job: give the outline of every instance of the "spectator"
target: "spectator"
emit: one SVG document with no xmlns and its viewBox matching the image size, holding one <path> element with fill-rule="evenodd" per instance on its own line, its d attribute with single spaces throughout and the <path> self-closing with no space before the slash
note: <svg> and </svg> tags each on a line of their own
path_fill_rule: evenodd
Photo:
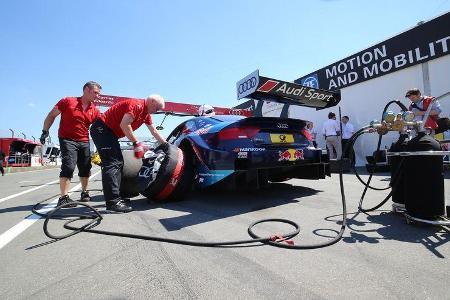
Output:
<svg viewBox="0 0 450 300">
<path fill-rule="evenodd" d="M 317 148 L 317 144 L 316 140 L 317 136 L 317 132 L 314 126 L 313 122 L 308 122 L 307 125 L 306 129 L 308 130 L 312 138 L 312 142 L 314 147 Z"/>
<path fill-rule="evenodd" d="M 349 121 L 349 117 L 347 116 L 343 116 L 341 120 L 342 122 L 342 146 L 343 152 L 349 140 L 354 133 L 355 132 L 354 127 Z M 343 157 L 345 158 L 349 158 L 351 157 L 352 164 L 354 163 L 355 159 L 355 155 L 353 151 L 353 149 L 348 149 L 350 150 L 345 153 L 343 153 Z"/>
<path fill-rule="evenodd" d="M 4 175 L 4 173 L 3 162 L 5 158 L 5 156 L 4 152 L 0 150 L 0 171 L 2 174 L 3 177 Z"/>
<path fill-rule="evenodd" d="M 328 120 L 324 122 L 323 127 L 323 136 L 325 137 L 326 145 L 330 159 L 341 159 L 341 144 L 338 137 L 340 134 L 340 128 L 338 123 L 336 120 L 336 115 L 331 111 L 328 115 Z M 333 152 L 336 151 L 336 154 Z"/>
</svg>

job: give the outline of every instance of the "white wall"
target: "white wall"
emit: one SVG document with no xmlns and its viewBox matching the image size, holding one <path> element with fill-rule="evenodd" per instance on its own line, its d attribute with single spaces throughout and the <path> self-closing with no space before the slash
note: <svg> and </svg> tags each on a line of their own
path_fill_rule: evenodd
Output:
<svg viewBox="0 0 450 300">
<path fill-rule="evenodd" d="M 338 104 L 341 108 L 342 115 L 348 115 L 356 130 L 368 124 L 374 119 L 380 120 L 383 109 L 387 102 L 394 99 L 401 100 L 407 107 L 410 101 L 404 98 L 405 90 L 416 87 L 424 91 L 424 86 L 422 65 L 416 65 L 411 67 L 351 86 L 341 89 L 342 101 Z M 430 82 L 431 95 L 438 96 L 450 91 L 450 55 L 448 55 L 428 62 Z M 322 124 L 327 118 L 328 112 L 333 111 L 338 116 L 338 106 L 330 109 L 315 111 L 314 109 L 296 106 L 291 106 L 289 112 L 289 117 L 309 120 L 314 122 L 318 135 L 318 145 L 325 148 L 325 143 L 322 133 Z M 357 156 L 357 165 L 364 165 L 366 162 L 365 155 L 371 155 L 376 148 L 378 134 L 367 135 L 361 137 L 355 146 L 355 152 Z M 450 96 L 440 102 L 443 109 L 441 116 L 450 116 Z M 388 146 L 398 138 L 398 134 L 393 132 L 384 136 L 382 146 Z M 394 112 L 400 111 L 395 104 L 390 107 Z"/>
<path fill-rule="evenodd" d="M 437 59 L 433 60 L 429 62 L 430 83 L 431 91 L 432 96 L 438 96 L 446 93 L 450 91 L 450 55 L 448 55 Z M 450 117 L 450 98 L 448 96 L 444 99 L 440 101 L 443 112 L 442 116 Z"/>
</svg>

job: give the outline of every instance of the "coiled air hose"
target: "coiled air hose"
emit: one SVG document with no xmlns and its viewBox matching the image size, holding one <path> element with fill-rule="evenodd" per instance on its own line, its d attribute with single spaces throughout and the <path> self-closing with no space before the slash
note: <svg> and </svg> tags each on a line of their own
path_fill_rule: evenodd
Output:
<svg viewBox="0 0 450 300">
<path fill-rule="evenodd" d="M 377 188 L 370 185 L 374 173 L 374 169 L 369 172 L 369 177 L 366 183 L 360 176 L 355 166 L 352 167 L 355 174 L 358 179 L 365 187 L 360 199 L 358 206 L 358 211 L 365 213 L 370 212 L 376 210 L 382 206 L 391 198 L 392 194 L 392 189 L 389 193 L 379 204 L 373 207 L 365 210 L 362 206 L 366 193 L 369 188 L 373 190 L 383 191 L 391 188 L 397 184 L 400 178 L 401 174 L 401 170 L 403 163 L 404 159 L 402 159 L 399 164 L 398 169 L 393 171 L 391 176 L 392 176 L 391 184 L 384 188 Z M 353 148 L 354 144 L 359 136 L 367 132 L 370 126 L 365 126 L 356 132 L 350 139 L 344 151 L 348 151 Z M 397 100 L 393 100 L 388 102 L 385 106 L 383 110 L 381 120 L 383 118 L 389 106 L 393 104 L 397 104 L 403 111 L 407 111 L 406 105 Z M 378 139 L 376 153 L 378 153 L 381 147 L 382 135 L 380 134 Z M 374 160 L 374 166 L 377 162 L 377 155 L 375 155 Z"/>
<path fill-rule="evenodd" d="M 39 202 L 33 206 L 32 212 L 44 218 L 43 230 L 46 236 L 55 240 L 60 240 L 74 235 L 83 232 L 112 236 L 131 238 L 176 244 L 203 247 L 221 247 L 260 243 L 282 248 L 293 249 L 313 249 L 320 248 L 332 245 L 338 242 L 343 237 L 347 222 L 347 214 L 344 187 L 343 184 L 343 166 L 341 163 L 340 175 L 340 179 L 342 210 L 342 222 L 340 230 L 336 236 L 330 240 L 321 243 L 301 245 L 295 245 L 291 239 L 300 233 L 300 226 L 295 222 L 290 220 L 277 218 L 263 219 L 256 221 L 249 225 L 247 231 L 251 239 L 240 240 L 207 242 L 178 239 L 173 239 L 159 236 L 145 235 L 94 229 L 97 226 L 101 224 L 103 217 L 95 208 L 85 203 L 79 202 L 75 202 L 79 205 L 89 210 L 89 213 L 79 214 L 56 214 L 62 209 L 71 205 L 70 203 L 61 205 L 52 210 L 47 214 L 39 212 L 39 206 L 49 199 L 47 199 Z M 295 229 L 291 232 L 273 235 L 266 237 L 260 237 L 254 231 L 255 226 L 262 223 L 269 223 L 276 222 L 290 225 Z M 63 226 L 66 229 L 71 231 L 64 235 L 56 235 L 51 233 L 48 229 L 49 221 L 55 219 L 64 220 L 68 218 L 73 218 L 66 221 Z M 90 220 L 82 226 L 73 226 L 74 222 Z"/>
</svg>

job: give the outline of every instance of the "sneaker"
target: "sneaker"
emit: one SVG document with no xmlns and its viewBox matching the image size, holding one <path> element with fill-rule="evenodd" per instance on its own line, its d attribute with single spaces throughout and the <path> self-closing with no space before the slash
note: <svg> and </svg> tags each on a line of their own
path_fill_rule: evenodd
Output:
<svg viewBox="0 0 450 300">
<path fill-rule="evenodd" d="M 71 204 L 64 207 L 66 208 L 72 208 L 77 206 L 77 205 L 68 195 L 64 195 L 59 198 L 57 205 L 58 206 L 65 204 Z"/>
<path fill-rule="evenodd" d="M 109 211 L 117 212 L 122 213 L 127 213 L 132 211 L 133 210 L 131 206 L 129 206 L 121 199 L 118 201 L 107 201 L 106 204 L 106 209 Z"/>
<path fill-rule="evenodd" d="M 78 201 L 83 202 L 90 202 L 91 200 L 91 198 L 88 191 L 82 191 L 81 194 L 80 200 Z"/>
<path fill-rule="evenodd" d="M 129 205 L 130 203 L 131 205 L 131 199 L 129 198 L 122 198 L 121 196 L 121 199 L 124 203 Z"/>
</svg>

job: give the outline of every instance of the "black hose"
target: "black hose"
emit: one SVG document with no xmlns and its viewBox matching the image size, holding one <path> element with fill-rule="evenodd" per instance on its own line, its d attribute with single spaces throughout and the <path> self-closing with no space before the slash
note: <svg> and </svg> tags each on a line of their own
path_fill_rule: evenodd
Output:
<svg viewBox="0 0 450 300">
<path fill-rule="evenodd" d="M 292 221 L 283 219 L 270 219 L 260 220 L 253 223 L 248 227 L 248 231 L 252 238 L 244 240 L 228 241 L 206 242 L 192 241 L 180 239 L 175 239 L 146 235 L 140 235 L 127 233 L 92 229 L 96 226 L 100 224 L 103 217 L 95 208 L 87 204 L 79 202 L 75 202 L 89 209 L 95 214 L 73 215 L 67 215 L 76 218 L 65 222 L 64 227 L 66 229 L 71 230 L 71 232 L 65 235 L 55 235 L 49 232 L 48 227 L 49 220 L 55 219 L 56 212 L 72 204 L 69 203 L 57 207 L 45 216 L 45 220 L 43 226 L 44 233 L 51 239 L 60 240 L 81 232 L 85 232 L 104 235 L 115 236 L 154 241 L 185 245 L 207 247 L 229 246 L 256 243 L 264 243 L 276 246 L 279 246 L 279 243 L 294 237 L 300 233 L 300 228 L 298 224 Z M 279 222 L 291 225 L 296 229 L 291 232 L 263 238 L 256 236 L 252 231 L 254 226 L 264 222 Z M 72 223 L 82 220 L 86 220 L 88 219 L 92 220 L 80 227 L 73 226 Z M 44 214 L 38 214 L 41 216 Z"/>
<path fill-rule="evenodd" d="M 374 171 L 374 170 L 369 171 L 369 177 L 367 182 L 366 182 L 362 179 L 355 166 L 352 166 L 352 169 L 355 174 L 355 175 L 360 182 L 368 188 L 373 190 L 382 191 L 391 188 L 390 184 L 387 187 L 381 188 L 371 186 L 370 184 Z M 375 153 L 378 153 L 381 143 L 382 136 L 380 135 L 378 140 L 377 147 L 377 152 Z M 352 137 L 352 139 L 354 135 L 355 137 L 354 141 L 355 143 L 357 138 L 365 132 L 362 133 L 357 135 L 356 136 L 356 132 Z M 375 156 L 374 164 L 376 165 L 377 161 L 377 157 Z M 353 142 L 352 147 L 353 149 L 353 146 Z M 350 139 L 349 142 L 350 144 Z"/>
<path fill-rule="evenodd" d="M 368 181 L 364 182 L 362 178 L 359 177 L 358 173 L 355 173 L 357 177 L 360 181 L 365 187 L 358 206 L 358 210 L 361 212 L 366 213 L 377 209 L 386 203 L 390 198 L 392 194 L 392 190 L 386 197 L 386 198 L 381 201 L 381 203 L 369 209 L 363 209 L 362 206 L 363 199 L 365 198 L 366 193 L 369 188 L 376 190 L 385 190 L 392 187 L 391 185 L 386 188 L 379 188 L 371 187 L 370 184 L 374 171 L 370 172 Z M 369 132 L 366 126 L 355 133 L 350 139 L 346 146 L 344 151 L 348 151 L 353 148 L 354 144 L 360 136 L 364 134 Z M 392 175 L 393 180 L 391 181 L 397 183 L 400 172 L 399 174 L 403 160 L 399 165 L 399 169 L 395 176 Z M 379 139 L 378 145 L 380 145 L 381 139 Z"/>
<path fill-rule="evenodd" d="M 38 202 L 32 207 L 31 211 L 32 213 L 41 217 L 45 218 L 49 215 L 39 212 L 39 211 L 38 207 L 48 200 L 53 199 L 59 196 L 59 194 L 56 194 Z M 87 216 L 84 214 L 68 214 L 58 215 L 52 214 L 52 219 L 66 219 L 70 217 L 75 217 L 82 218 Z M 87 191 L 89 192 L 98 191 L 103 191 L 103 189 L 88 189 Z M 75 191 L 71 191 L 70 193 L 82 192 L 82 190 L 77 190 Z M 55 209 L 57 208 L 56 206 Z"/>
<path fill-rule="evenodd" d="M 358 210 L 361 212 L 365 213 L 370 212 L 376 210 L 382 206 L 391 198 L 393 191 L 394 188 L 397 187 L 398 182 L 399 182 L 402 175 L 401 171 L 403 163 L 404 163 L 404 159 L 403 157 L 399 164 L 397 170 L 391 171 L 391 183 L 392 181 L 391 187 L 392 189 L 386 197 L 377 205 L 371 208 L 367 209 L 362 208 L 362 205 L 363 197 L 361 198 L 358 206 Z"/>
<path fill-rule="evenodd" d="M 91 219 L 90 222 L 78 228 L 72 229 L 72 231 L 67 234 L 63 235 L 59 235 L 59 236 L 51 234 L 48 230 L 48 224 L 49 220 L 54 219 L 53 216 L 59 210 L 68 206 L 72 205 L 74 203 L 69 203 L 63 204 L 57 207 L 48 214 L 45 218 L 43 229 L 45 234 L 50 238 L 56 240 L 60 240 L 74 235 L 82 231 L 85 231 L 99 224 L 103 218 L 100 213 L 91 206 L 85 203 L 76 202 L 76 204 L 84 206 L 88 208 L 95 213 L 92 215 L 84 215 L 80 216 L 76 219 L 67 221 L 66 224 L 72 222 L 76 220 L 82 220 Z"/>
<path fill-rule="evenodd" d="M 303 245 L 294 245 L 290 239 L 296 236 L 300 233 L 300 226 L 296 223 L 290 220 L 282 219 L 262 219 L 250 224 L 247 230 L 252 239 L 228 241 L 204 242 L 166 238 L 158 236 L 141 235 L 103 230 L 92 229 L 101 223 L 103 216 L 93 207 L 85 203 L 77 202 L 76 203 L 89 209 L 94 213 L 88 214 L 56 214 L 62 209 L 71 205 L 71 203 L 61 205 L 57 207 L 48 214 L 43 214 L 38 211 L 38 206 L 49 199 L 47 199 L 39 202 L 33 206 L 32 212 L 40 216 L 45 218 L 43 229 L 47 237 L 56 240 L 60 240 L 72 236 L 81 232 L 85 232 L 104 235 L 115 236 L 177 244 L 204 247 L 215 247 L 234 246 L 248 244 L 260 243 L 282 248 L 293 249 L 312 249 L 325 247 L 337 243 L 342 237 L 346 227 L 346 218 L 347 214 L 343 183 L 342 178 L 343 166 L 341 163 L 341 189 L 343 216 L 341 228 L 337 236 L 330 240 L 322 243 Z M 292 232 L 274 235 L 267 237 L 260 237 L 254 233 L 253 229 L 259 223 L 276 222 L 288 224 L 296 228 Z M 68 234 L 62 235 L 56 235 L 49 232 L 48 227 L 50 220 L 55 219 L 66 219 L 69 217 L 74 218 L 65 222 L 63 227 L 68 230 L 72 230 Z M 89 222 L 79 227 L 71 225 L 72 223 L 83 220 L 90 220 Z"/>
<path fill-rule="evenodd" d="M 367 209 L 362 208 L 362 204 L 368 189 L 376 190 L 381 191 L 386 190 L 392 188 L 394 184 L 396 185 L 401 175 L 401 167 L 403 163 L 403 159 L 399 165 L 399 169 L 391 175 L 392 177 L 391 183 L 385 188 L 379 188 L 371 186 L 370 183 L 372 179 L 374 173 L 374 169 L 369 171 L 369 177 L 366 183 L 362 178 L 361 178 L 355 166 L 352 167 L 355 174 L 358 179 L 365 187 L 360 199 L 358 206 L 358 211 L 365 213 L 376 210 L 385 204 L 389 200 L 392 195 L 392 191 L 377 205 L 371 208 Z M 362 128 L 353 134 L 346 146 L 346 147 L 343 153 L 346 153 L 352 149 L 357 139 L 363 134 L 367 132 L 367 129 L 371 126 L 367 126 Z M 399 100 L 394 100 L 387 103 L 383 109 L 382 120 L 389 106 L 395 103 L 403 110 L 408 110 Z M 382 135 L 379 135 L 376 152 L 374 153 L 378 153 L 381 147 Z M 377 162 L 377 155 L 375 155 L 374 160 L 374 166 Z"/>
<path fill-rule="evenodd" d="M 377 205 L 369 209 L 362 208 L 363 201 L 368 188 L 376 190 L 380 190 L 380 189 L 374 188 L 370 186 L 370 182 L 373 176 L 375 169 L 374 167 L 369 173 L 369 177 L 366 184 L 363 192 L 358 205 L 358 210 L 365 213 L 376 210 L 383 205 L 389 200 L 392 195 L 392 191 Z M 387 103 L 384 108 L 382 114 L 381 120 L 382 120 L 389 106 L 395 103 L 403 110 L 406 111 L 407 109 L 404 104 L 397 100 L 392 100 Z M 376 152 L 374 152 L 378 154 L 381 146 L 382 136 L 383 135 L 379 135 Z M 403 161 L 401 161 L 400 167 L 397 173 L 397 176 L 400 176 L 400 172 Z M 378 155 L 375 155 L 374 160 L 374 165 L 376 165 Z M 387 188 L 381 189 L 381 190 L 386 190 L 392 188 L 391 183 Z M 398 182 L 398 178 L 394 178 L 390 181 L 394 182 Z M 356 140 L 357 136 L 355 139 Z"/>
</svg>

